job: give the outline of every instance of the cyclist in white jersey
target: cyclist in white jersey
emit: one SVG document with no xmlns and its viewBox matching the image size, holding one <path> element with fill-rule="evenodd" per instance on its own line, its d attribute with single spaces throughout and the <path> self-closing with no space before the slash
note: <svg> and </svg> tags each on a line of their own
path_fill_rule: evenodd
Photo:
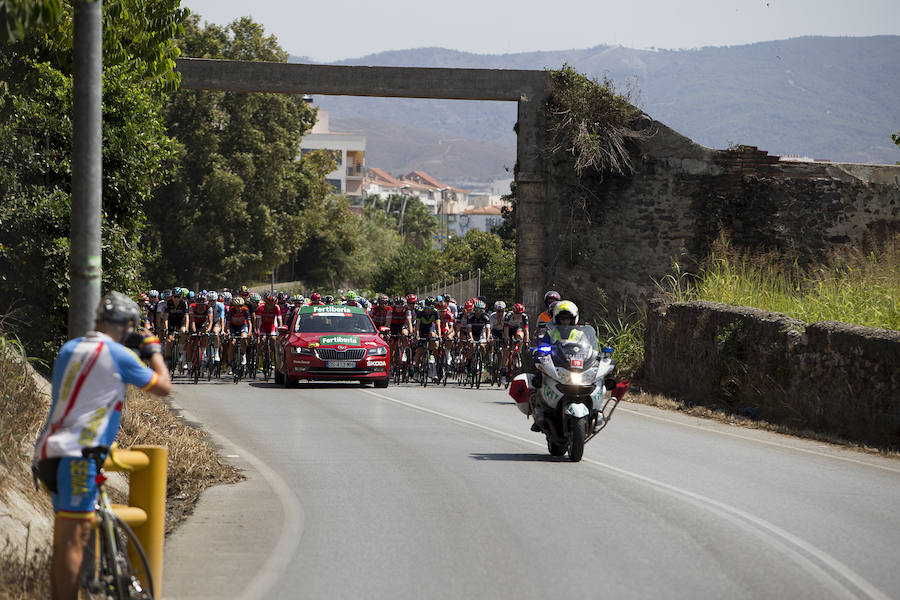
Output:
<svg viewBox="0 0 900 600">
<path fill-rule="evenodd" d="M 98 308 L 95 330 L 64 345 L 54 362 L 50 414 L 35 444 L 34 471 L 50 492 L 53 500 L 56 530 L 51 567 L 51 593 L 53 598 L 75 598 L 83 551 L 89 536 L 97 494 L 95 463 L 82 455 L 83 449 L 111 445 L 117 435 L 127 383 L 161 396 L 167 395 L 171 388 L 169 373 L 162 357 L 159 339 L 145 330 L 133 331 L 141 321 L 138 305 L 124 294 L 113 291 L 102 298 Z M 144 365 L 135 351 L 150 364 L 150 368 Z"/>
</svg>

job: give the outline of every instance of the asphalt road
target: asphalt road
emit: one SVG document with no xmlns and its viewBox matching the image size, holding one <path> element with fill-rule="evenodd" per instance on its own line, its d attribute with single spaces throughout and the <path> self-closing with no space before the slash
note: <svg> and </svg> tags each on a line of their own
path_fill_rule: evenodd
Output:
<svg viewBox="0 0 900 600">
<path fill-rule="evenodd" d="M 581 464 L 549 457 L 544 442 L 502 391 L 406 386 L 377 390 L 352 384 L 303 385 L 294 391 L 263 383 L 234 383 L 177 385 L 173 403 L 210 430 L 232 461 L 245 470 L 249 481 L 206 491 L 195 515 L 167 540 L 164 578 L 165 598 L 515 598 L 900 598 L 900 462 L 759 431 L 747 430 L 623 402 L 607 429 L 588 443 Z"/>
</svg>

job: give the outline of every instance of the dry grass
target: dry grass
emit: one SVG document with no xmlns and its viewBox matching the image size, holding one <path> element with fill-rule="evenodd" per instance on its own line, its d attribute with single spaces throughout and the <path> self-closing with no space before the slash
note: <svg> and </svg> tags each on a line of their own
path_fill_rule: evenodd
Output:
<svg viewBox="0 0 900 600">
<path fill-rule="evenodd" d="M 849 441 L 839 437 L 806 429 L 798 429 L 736 414 L 720 408 L 697 405 L 670 398 L 663 395 L 648 393 L 641 390 L 628 395 L 627 400 L 634 403 L 678 412 L 695 417 L 713 420 L 722 423 L 747 429 L 756 429 L 826 443 L 869 454 L 891 457 L 900 457 L 900 452 L 894 449 L 868 446 Z"/>
<path fill-rule="evenodd" d="M 0 337 L 0 474 L 0 497 L 8 499 L 13 489 L 22 490 L 34 502 L 36 509 L 49 514 L 52 510 L 47 495 L 34 491 L 29 468 L 33 444 L 47 411 L 48 399 L 41 393 L 27 367 L 23 348 L 15 339 Z M 12 543 L 8 537 L 0 535 L 0 600 L 14 600 L 49 597 L 49 548 L 39 548 L 33 541 L 23 549 Z"/>
<path fill-rule="evenodd" d="M 163 445 L 167 447 L 169 459 L 167 495 L 166 533 L 171 532 L 182 521 L 190 515 L 203 490 L 217 484 L 238 482 L 244 478 L 236 468 L 220 460 L 217 451 L 204 432 L 182 422 L 162 399 L 132 388 L 128 391 L 126 406 L 118 439 L 119 445 L 125 448 L 139 444 Z"/>
</svg>

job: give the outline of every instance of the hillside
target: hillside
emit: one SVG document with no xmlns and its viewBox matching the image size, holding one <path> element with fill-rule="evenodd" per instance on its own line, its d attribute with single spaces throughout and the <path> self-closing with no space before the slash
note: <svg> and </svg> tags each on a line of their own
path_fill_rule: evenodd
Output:
<svg viewBox="0 0 900 600">
<path fill-rule="evenodd" d="M 606 46 L 577 50 L 496 55 L 480 55 L 436 48 L 385 52 L 337 63 L 359 65 L 496 68 L 557 68 L 565 62 L 592 76 L 608 75 L 623 89 L 631 79 L 639 92 L 635 102 L 652 116 L 706 146 L 720 148 L 736 143 L 756 145 L 774 154 L 809 156 L 847 162 L 894 163 L 900 156 L 889 135 L 900 130 L 897 100 L 900 96 L 900 35 L 851 38 L 809 37 L 729 47 L 714 47 L 691 50 L 643 50 Z M 330 112 L 333 120 L 350 119 L 374 120 L 402 125 L 413 138 L 381 138 L 377 129 L 371 132 L 369 144 L 380 147 L 378 165 L 390 171 L 402 171 L 421 148 L 432 147 L 419 160 L 431 160 L 443 150 L 450 161 L 466 147 L 440 148 L 440 142 L 449 136 L 484 140 L 507 147 L 514 153 L 515 105 L 508 103 L 319 96 L 315 100 Z M 465 171 L 443 175 L 449 181 L 467 177 Z M 424 162 L 413 166 L 427 169 Z M 457 161 L 460 168 L 468 161 Z"/>
</svg>

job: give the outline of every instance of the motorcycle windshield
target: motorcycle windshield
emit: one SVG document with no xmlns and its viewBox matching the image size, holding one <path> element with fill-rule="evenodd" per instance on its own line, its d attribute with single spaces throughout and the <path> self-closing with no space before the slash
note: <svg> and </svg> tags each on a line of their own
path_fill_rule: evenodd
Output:
<svg viewBox="0 0 900 600">
<path fill-rule="evenodd" d="M 576 326 L 564 326 L 550 325 L 547 330 L 545 341 L 549 341 L 552 346 L 552 352 L 554 363 L 560 366 L 577 369 L 587 368 L 595 360 L 599 346 L 595 330 L 590 325 Z"/>
</svg>

